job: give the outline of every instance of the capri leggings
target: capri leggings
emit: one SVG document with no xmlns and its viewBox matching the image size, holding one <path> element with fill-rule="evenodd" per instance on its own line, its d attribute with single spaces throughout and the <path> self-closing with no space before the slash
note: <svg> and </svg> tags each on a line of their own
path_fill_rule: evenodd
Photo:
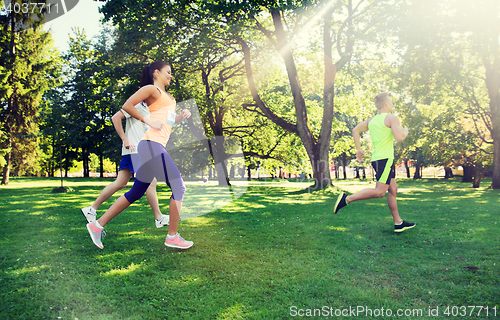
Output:
<svg viewBox="0 0 500 320">
<path fill-rule="evenodd" d="M 136 170 L 136 177 L 133 187 L 124 195 L 131 204 L 142 197 L 153 180 L 156 177 L 158 181 L 165 181 L 172 191 L 172 199 L 182 201 L 186 189 L 180 173 L 173 160 L 161 144 L 148 140 L 142 140 L 138 145 L 138 155 L 133 157 L 133 165 Z"/>
</svg>

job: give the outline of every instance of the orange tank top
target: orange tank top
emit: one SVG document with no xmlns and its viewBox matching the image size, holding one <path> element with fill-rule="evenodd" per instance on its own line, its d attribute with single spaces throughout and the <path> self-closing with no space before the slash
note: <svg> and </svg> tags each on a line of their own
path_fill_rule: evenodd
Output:
<svg viewBox="0 0 500 320">
<path fill-rule="evenodd" d="M 161 90 L 157 87 L 161 95 L 159 99 L 152 104 L 148 106 L 150 113 L 150 118 L 151 122 L 160 121 L 164 124 L 161 130 L 158 130 L 148 127 L 143 140 L 148 140 L 156 142 L 166 146 L 170 136 L 172 128 L 175 124 L 175 117 L 176 115 L 175 110 L 176 102 L 174 98 L 170 95 L 166 94 Z"/>
</svg>

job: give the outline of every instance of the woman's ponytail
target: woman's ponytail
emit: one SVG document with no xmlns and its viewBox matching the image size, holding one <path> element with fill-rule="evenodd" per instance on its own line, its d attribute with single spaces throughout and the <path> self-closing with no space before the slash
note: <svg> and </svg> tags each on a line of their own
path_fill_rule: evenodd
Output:
<svg viewBox="0 0 500 320">
<path fill-rule="evenodd" d="M 148 85 L 152 85 L 154 84 L 154 80 L 153 75 L 155 70 L 157 70 L 161 71 L 165 66 L 169 66 L 169 64 L 161 61 L 156 61 L 148 65 L 143 67 L 143 68 L 140 85 L 142 87 Z"/>
<path fill-rule="evenodd" d="M 151 76 L 149 71 L 150 67 L 149 65 L 145 66 L 143 68 L 140 84 L 140 87 L 142 87 L 146 85 L 154 84 L 154 82 Z"/>
</svg>

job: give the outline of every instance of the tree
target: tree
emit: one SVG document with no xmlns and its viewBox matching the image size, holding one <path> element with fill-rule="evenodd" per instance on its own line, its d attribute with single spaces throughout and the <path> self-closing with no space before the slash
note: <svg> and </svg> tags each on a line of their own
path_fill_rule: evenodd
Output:
<svg viewBox="0 0 500 320">
<path fill-rule="evenodd" d="M 484 0 L 473 2 L 456 0 L 440 1 L 429 1 L 410 2 L 406 8 L 406 14 L 400 15 L 402 22 L 399 28 L 399 43 L 403 45 L 406 57 L 419 57 L 421 65 L 437 63 L 454 75 L 435 79 L 434 83 L 444 83 L 449 91 L 455 92 L 462 100 L 464 114 L 474 114 L 474 120 L 478 123 L 478 127 L 485 126 L 489 132 L 489 139 L 482 142 L 493 145 L 493 159 L 492 188 L 500 189 L 500 45 L 498 41 L 500 34 L 500 2 Z M 428 73 L 422 80 L 435 76 Z M 483 133 L 477 132 L 478 136 L 486 137 Z M 482 77 L 482 85 L 476 80 Z M 478 78 L 477 71 L 481 71 L 482 75 Z M 437 54 L 438 61 L 434 60 Z"/>
<path fill-rule="evenodd" d="M 113 113 L 117 108 L 114 100 L 116 84 L 119 80 L 108 71 L 106 61 L 106 49 L 103 45 L 95 47 L 82 30 L 74 29 L 74 37 L 70 37 L 70 49 L 66 56 L 68 64 L 68 76 L 60 92 L 63 96 L 63 113 L 67 122 L 66 135 L 63 139 L 72 148 L 79 150 L 80 158 L 83 162 L 84 176 L 88 178 L 90 171 L 90 153 L 98 154 L 101 165 L 100 171 L 102 177 L 105 150 L 110 149 L 113 130 L 110 119 Z"/>
<path fill-rule="evenodd" d="M 13 162 L 13 148 L 17 144 L 25 146 L 29 144 L 31 147 L 25 148 L 23 153 L 17 155 L 27 157 L 29 152 L 36 152 L 38 144 L 36 138 L 38 131 L 36 120 L 38 115 L 38 109 L 44 93 L 58 82 L 58 63 L 57 54 L 52 45 L 52 39 L 49 33 L 41 30 L 40 26 L 43 20 L 33 20 L 31 16 L 15 10 L 11 10 L 0 15 L 2 22 L 0 38 L 1 53 L 0 58 L 0 103 L 2 107 L 0 112 L 1 134 L 1 148 L 5 153 L 2 184 L 8 184 Z M 20 2 L 12 0 L 12 4 Z"/>
<path fill-rule="evenodd" d="M 345 3 L 341 2 L 334 4 L 327 2 L 325 6 L 307 1 L 299 4 L 285 2 L 281 5 L 257 2 L 250 2 L 246 8 L 241 6 L 235 9 L 230 6 L 223 9 L 220 16 L 221 20 L 228 20 L 227 13 L 236 14 L 237 19 L 244 15 L 252 22 L 252 26 L 266 36 L 272 48 L 277 51 L 283 60 L 288 78 L 295 109 L 295 121 L 286 119 L 274 112 L 262 98 L 257 87 L 251 53 L 251 39 L 246 39 L 243 32 L 235 35 L 244 53 L 246 70 L 249 88 L 255 103 L 262 113 L 280 127 L 300 137 L 309 157 L 316 188 L 323 188 L 331 184 L 329 158 L 330 143 L 334 113 L 334 85 L 337 72 L 343 68 L 351 59 L 353 55 L 355 40 L 361 41 L 376 23 L 377 19 L 370 19 L 369 15 L 374 13 L 377 1 L 371 1 L 364 5 L 363 1 L 355 4 L 350 0 Z M 295 39 L 299 32 L 307 31 L 318 19 L 322 19 L 324 77 L 322 106 L 323 108 L 322 123 L 319 131 L 314 132 L 310 124 L 308 107 L 304 98 L 294 55 Z M 269 29 L 262 20 L 262 16 L 271 18 L 274 30 Z M 220 5 L 211 3 L 206 6 L 212 11 L 219 9 Z M 269 15 L 262 15 L 260 11 L 261 7 L 265 9 Z M 334 63 L 334 47 L 339 55 Z M 334 20 L 334 13 L 341 19 Z M 223 21 L 228 24 L 232 21 Z M 309 22 L 304 24 L 304 20 Z"/>
<path fill-rule="evenodd" d="M 470 49 L 479 55 L 484 67 L 484 79 L 489 101 L 489 112 L 483 113 L 488 118 L 483 118 L 486 125 L 491 135 L 491 140 L 485 142 L 493 145 L 493 150 L 494 154 L 493 161 L 492 188 L 496 189 L 500 189 L 500 45 L 499 41 L 500 35 L 500 3 L 497 1 L 491 1 L 483 0 L 481 1 L 476 1 L 472 4 L 458 1 L 452 1 L 453 8 L 458 10 L 454 22 L 458 30 L 464 34 L 471 45 Z M 469 21 L 465 26 L 461 21 Z"/>
<path fill-rule="evenodd" d="M 72 138 L 68 133 L 73 126 L 72 122 L 66 107 L 66 100 L 69 95 L 67 86 L 63 84 L 54 88 L 46 93 L 43 106 L 40 113 L 40 127 L 47 143 L 41 146 L 50 156 L 48 161 L 47 168 L 49 176 L 54 176 L 58 169 L 62 177 L 62 168 L 64 168 L 66 178 L 68 173 L 70 165 L 77 158 L 77 154 L 74 150 L 72 144 Z M 64 78 L 70 76 L 64 72 L 60 75 Z"/>
<path fill-rule="evenodd" d="M 228 149 L 230 142 L 222 137 L 227 135 L 225 128 L 227 124 L 226 116 L 232 108 L 238 105 L 239 98 L 234 98 L 238 90 L 232 85 L 237 77 L 241 77 L 243 67 L 242 60 L 234 57 L 238 52 L 228 48 L 218 41 L 210 38 L 208 34 L 214 31 L 212 27 L 198 23 L 198 31 L 189 42 L 196 44 L 183 49 L 185 50 L 180 55 L 179 67 L 187 74 L 192 73 L 202 81 L 194 81 L 201 86 L 197 96 L 198 106 L 205 124 L 205 133 L 210 139 L 208 145 L 217 173 L 218 185 L 231 185 L 227 168 Z M 192 126 L 192 119 L 187 122 Z M 200 141 L 205 137 L 199 136 Z M 180 76 L 185 79 L 185 76 Z M 204 50 L 197 49 L 204 48 Z"/>
<path fill-rule="evenodd" d="M 221 185 L 228 185 L 230 175 L 224 160 L 229 156 L 244 156 L 239 151 L 237 155 L 227 153 L 235 148 L 233 140 L 219 137 L 235 137 L 244 144 L 244 155 L 248 157 L 274 157 L 269 154 L 276 150 L 278 144 L 283 143 L 279 138 L 273 146 L 267 146 L 261 150 L 247 148 L 253 146 L 257 135 L 268 129 L 269 120 L 264 126 L 252 122 L 248 119 L 257 119 L 260 115 L 249 116 L 247 109 L 252 108 L 247 102 L 251 101 L 246 91 L 242 90 L 241 78 L 244 73 L 243 58 L 235 40 L 230 37 L 228 25 L 223 25 L 192 8 L 187 3 L 177 2 L 160 7 L 153 1 L 144 2 L 144 8 L 156 8 L 148 12 L 149 20 L 145 22 L 137 17 L 143 14 L 141 7 L 124 12 L 118 9 L 118 4 L 126 4 L 128 1 L 114 1 L 106 4 L 103 8 L 106 19 L 111 20 L 118 25 L 118 34 L 116 48 L 123 48 L 121 54 L 134 57 L 147 63 L 156 59 L 169 61 L 173 69 L 174 81 L 169 89 L 181 103 L 195 96 L 197 107 L 202 120 L 202 125 L 194 124 L 192 118 L 186 120 L 187 125 L 183 124 L 176 125 L 166 149 L 173 152 L 173 157 L 177 155 L 185 155 L 181 148 L 201 151 L 202 145 L 195 146 L 189 143 L 192 139 L 191 134 L 200 142 L 206 141 L 212 157 L 210 161 L 217 168 L 217 177 Z M 152 30 L 161 30 L 162 38 L 151 36 Z M 237 120 L 232 118 L 246 112 Z M 147 24 L 149 28 L 143 28 L 143 23 Z"/>
<path fill-rule="evenodd" d="M 215 31 L 210 36 L 221 41 L 226 41 L 226 47 L 232 47 L 236 41 L 243 53 L 248 85 L 255 104 L 260 111 L 274 123 L 289 132 L 299 136 L 307 152 L 317 188 L 322 188 L 331 184 L 329 168 L 329 155 L 331 130 L 334 114 L 334 85 L 336 73 L 349 62 L 353 54 L 355 40 L 361 41 L 377 22 L 382 20 L 384 7 L 378 5 L 382 1 L 360 1 L 355 4 L 351 0 L 334 4 L 328 1 L 326 6 L 317 1 L 290 2 L 286 1 L 279 4 L 271 4 L 266 1 L 249 1 L 233 3 L 222 3 L 218 1 L 190 1 L 163 3 L 160 7 L 156 1 L 151 0 L 132 5 L 126 0 L 108 2 L 103 9 L 106 19 L 110 19 L 121 28 L 128 40 L 128 46 L 140 54 L 149 52 L 148 56 L 159 56 L 158 51 L 164 50 L 168 56 L 180 46 L 187 45 L 197 45 L 189 41 L 193 31 L 203 31 L 199 24 L 212 25 Z M 321 125 L 316 132 L 311 124 L 311 116 L 308 104 L 303 94 L 303 87 L 300 83 L 294 51 L 297 46 L 297 38 L 301 33 L 310 31 L 323 18 L 323 83 Z M 269 107 L 269 101 L 264 101 L 256 83 L 255 69 L 256 55 L 251 52 L 256 48 L 273 51 L 281 56 L 287 75 L 295 112 L 293 119 L 287 119 Z M 268 47 L 260 47 L 253 37 L 257 33 L 268 40 Z M 171 39 L 172 46 L 166 47 L 157 43 L 157 37 L 168 43 Z M 176 24 L 187 17 L 194 17 L 191 24 Z M 143 12 L 147 12 L 146 22 L 142 18 Z M 268 26 L 265 19 L 270 19 L 272 26 Z M 124 4 L 129 10 L 119 10 Z M 134 28 L 141 30 L 140 38 Z M 334 13 L 339 19 L 333 19 Z M 336 56 L 332 50 L 336 48 Z"/>
<path fill-rule="evenodd" d="M 231 125 L 232 131 L 231 135 L 239 136 L 243 144 L 243 151 L 247 161 L 248 177 L 252 169 L 259 169 L 259 173 L 263 170 L 274 176 L 284 177 L 285 173 L 297 172 L 304 174 L 311 174 L 307 153 L 299 137 L 277 125 L 264 115 L 258 107 L 252 102 L 250 97 L 247 103 L 243 103 L 243 108 L 232 109 Z M 262 80 L 262 89 L 260 94 L 263 99 L 268 102 L 268 106 L 285 118 L 294 118 L 294 109 L 289 86 L 287 84 L 287 80 L 278 66 L 269 67 L 267 78 Z M 311 98 L 316 92 L 309 92 L 304 95 L 306 99 Z M 244 88 L 246 83 L 241 83 L 239 88 Z M 265 60 L 266 56 L 262 57 L 259 58 Z M 318 107 L 315 111 L 320 111 Z M 236 125 L 240 122 L 239 127 Z"/>
<path fill-rule="evenodd" d="M 93 62 L 92 67 L 93 71 L 94 87 L 92 110 L 95 112 L 93 122 L 95 126 L 95 130 L 94 135 L 98 137 L 95 141 L 92 151 L 98 155 L 100 176 L 103 177 L 104 171 L 105 158 L 111 158 L 118 164 L 121 158 L 119 158 L 122 142 L 116 134 L 111 118 L 114 113 L 121 109 L 122 103 L 118 97 L 121 89 L 120 84 L 124 82 L 128 83 L 123 74 L 122 68 L 123 61 L 114 55 L 114 38 L 116 34 L 112 29 L 105 27 L 94 43 L 93 46 Z"/>
</svg>

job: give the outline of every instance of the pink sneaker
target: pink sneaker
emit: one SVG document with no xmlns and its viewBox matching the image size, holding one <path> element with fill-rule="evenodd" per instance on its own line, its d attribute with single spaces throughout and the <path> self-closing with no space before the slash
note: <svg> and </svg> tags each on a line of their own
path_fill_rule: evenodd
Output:
<svg viewBox="0 0 500 320">
<path fill-rule="evenodd" d="M 182 238 L 178 232 L 173 239 L 168 239 L 170 238 L 166 237 L 165 242 L 165 246 L 181 249 L 187 249 L 191 247 L 194 243 L 191 241 L 187 241 Z"/>
</svg>

